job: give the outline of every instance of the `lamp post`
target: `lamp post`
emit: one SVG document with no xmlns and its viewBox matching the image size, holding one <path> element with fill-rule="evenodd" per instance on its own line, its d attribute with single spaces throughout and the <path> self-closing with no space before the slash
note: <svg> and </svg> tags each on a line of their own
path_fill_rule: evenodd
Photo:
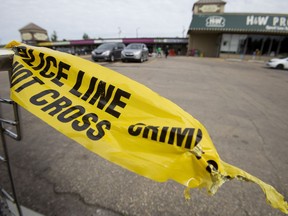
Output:
<svg viewBox="0 0 288 216">
<path fill-rule="evenodd" d="M 138 31 L 140 28 L 141 27 L 137 27 L 136 30 L 136 38 L 138 38 Z"/>
<path fill-rule="evenodd" d="M 120 39 L 121 35 L 122 32 L 120 27 L 118 27 L 118 36 Z"/>
<path fill-rule="evenodd" d="M 182 35 L 184 39 L 185 36 L 184 36 L 186 29 L 185 31 L 185 27 L 183 25 Z"/>
</svg>

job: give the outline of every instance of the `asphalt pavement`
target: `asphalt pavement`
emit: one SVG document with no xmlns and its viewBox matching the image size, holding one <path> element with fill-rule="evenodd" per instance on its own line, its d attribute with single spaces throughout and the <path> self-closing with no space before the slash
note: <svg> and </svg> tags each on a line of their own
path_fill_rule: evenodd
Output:
<svg viewBox="0 0 288 216">
<path fill-rule="evenodd" d="M 264 194 L 256 184 L 234 180 L 224 184 L 214 196 L 208 195 L 206 190 L 191 189 L 191 200 L 186 201 L 183 194 L 185 187 L 173 181 L 158 183 L 128 171 L 102 158 L 61 134 L 33 115 L 21 108 L 21 122 L 23 138 L 20 142 L 8 139 L 8 146 L 19 200 L 21 205 L 47 216 L 116 216 L 120 215 L 139 216 L 231 216 L 285 215 L 278 210 L 272 208 L 266 203 Z M 269 69 L 262 62 L 233 61 L 211 58 L 175 57 L 166 58 L 152 58 L 146 63 L 124 63 L 120 62 L 110 63 L 99 63 L 143 84 L 177 104 L 201 122 L 207 129 L 222 160 L 243 169 L 275 187 L 282 194 L 288 199 L 288 71 Z M 0 72 L 0 97 L 9 97 L 8 77 L 6 72 Z M 5 167 L 0 164 L 0 185 L 9 191 L 10 189 Z M 10 116 L 13 111 L 7 106 L 1 106 L 1 115 Z"/>
</svg>

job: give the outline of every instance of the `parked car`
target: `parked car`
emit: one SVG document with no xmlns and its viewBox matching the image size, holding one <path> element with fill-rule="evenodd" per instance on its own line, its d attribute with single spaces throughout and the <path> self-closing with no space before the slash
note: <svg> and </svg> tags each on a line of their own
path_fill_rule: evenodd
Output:
<svg viewBox="0 0 288 216">
<path fill-rule="evenodd" d="M 148 49 L 146 45 L 142 43 L 131 43 L 123 50 L 121 54 L 121 58 L 123 62 L 130 61 L 136 61 L 143 62 L 148 60 L 148 56 L 149 54 Z"/>
<path fill-rule="evenodd" d="M 123 43 L 106 43 L 102 44 L 92 51 L 92 59 L 95 61 L 103 60 L 108 61 L 114 62 L 116 60 L 120 60 L 121 58 L 121 53 L 125 46 Z"/>
<path fill-rule="evenodd" d="M 92 50 L 90 48 L 86 47 L 82 48 L 80 48 L 76 49 L 76 54 L 79 55 L 85 55 L 90 54 Z"/>
<path fill-rule="evenodd" d="M 274 58 L 269 61 L 268 61 L 266 65 L 269 67 L 279 69 L 288 69 L 288 57 L 283 57 L 285 58 Z"/>
<path fill-rule="evenodd" d="M 61 48 L 56 48 L 56 50 L 62 52 L 70 54 L 75 55 L 75 53 L 74 49 L 73 49 L 69 47 L 59 47 Z"/>
</svg>

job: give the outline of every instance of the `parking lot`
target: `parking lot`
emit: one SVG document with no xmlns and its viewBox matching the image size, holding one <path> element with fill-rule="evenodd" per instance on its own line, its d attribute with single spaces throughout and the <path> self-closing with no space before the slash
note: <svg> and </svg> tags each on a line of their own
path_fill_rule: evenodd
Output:
<svg viewBox="0 0 288 216">
<path fill-rule="evenodd" d="M 21 109 L 21 115 L 23 134 L 23 139 L 19 142 L 8 140 L 10 156 L 12 163 L 18 195 L 21 204 L 44 215 L 63 216 L 97 215 L 102 216 L 131 215 L 171 216 L 188 215 L 208 216 L 213 215 L 229 216 L 284 215 L 279 211 L 270 207 L 266 202 L 264 195 L 260 188 L 255 184 L 233 180 L 224 184 L 214 196 L 209 196 L 206 191 L 197 189 L 191 190 L 191 200 L 185 201 L 183 193 L 185 187 L 175 182 L 158 183 L 128 171 L 101 158 L 58 132 L 25 110 Z M 151 58 L 145 63 L 100 62 L 100 64 L 127 76 L 147 86 L 156 92 L 174 102 L 201 122 L 207 129 L 222 160 L 243 169 L 275 187 L 288 200 L 288 132 L 288 70 L 281 70 L 269 69 L 262 62 L 234 61 L 215 58 L 170 57 L 166 58 Z M 0 97 L 9 96 L 9 86 L 6 72 L 0 72 Z M 0 185 L 9 190 L 9 184 L 5 167 L 0 164 Z M 6 115 L 12 114 L 9 107 L 3 106 L 0 111 Z M 90 61 L 90 56 L 84 57 Z"/>
</svg>

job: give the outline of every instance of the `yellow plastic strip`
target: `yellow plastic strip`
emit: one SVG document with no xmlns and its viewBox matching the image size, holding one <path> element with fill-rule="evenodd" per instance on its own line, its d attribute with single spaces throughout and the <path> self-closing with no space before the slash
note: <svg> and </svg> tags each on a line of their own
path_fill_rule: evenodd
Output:
<svg viewBox="0 0 288 216">
<path fill-rule="evenodd" d="M 11 93 L 12 99 L 29 111 L 59 131 L 100 156 L 127 169 L 145 177 L 161 182 L 171 179 L 190 188 L 205 188 L 213 194 L 226 181 L 234 178 L 253 182 L 259 185 L 265 194 L 269 204 L 287 214 L 288 210 L 288 205 L 283 196 L 276 191 L 272 186 L 268 185 L 255 177 L 241 170 L 222 161 L 219 156 L 208 133 L 202 124 L 175 104 L 159 95 L 148 88 L 116 72 L 89 61 L 67 54 L 45 48 L 33 47 L 13 41 L 7 45 L 15 51 L 13 66 Z"/>
</svg>

